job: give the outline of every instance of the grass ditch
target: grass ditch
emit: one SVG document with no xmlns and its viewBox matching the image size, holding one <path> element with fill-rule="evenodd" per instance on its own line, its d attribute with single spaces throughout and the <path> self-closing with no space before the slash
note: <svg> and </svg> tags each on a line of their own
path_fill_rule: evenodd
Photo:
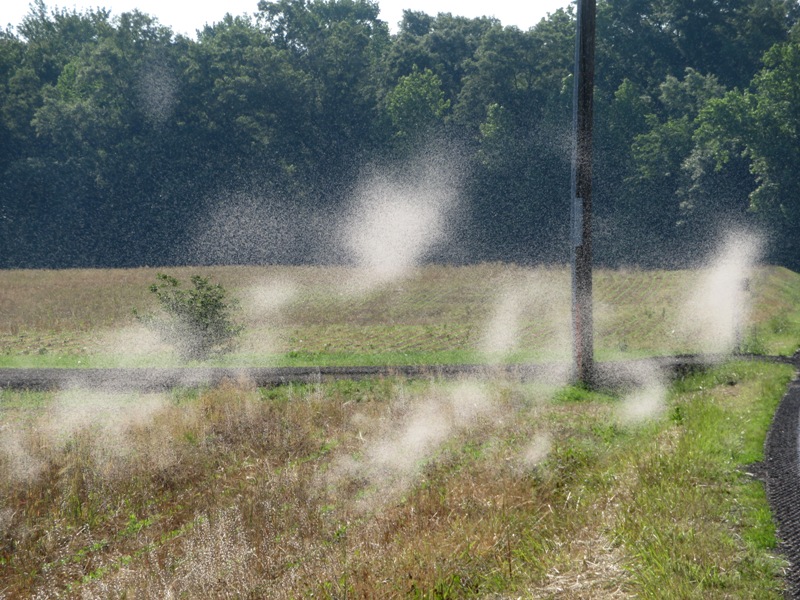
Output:
<svg viewBox="0 0 800 600">
<path fill-rule="evenodd" d="M 499 380 L 411 381 L 395 378 L 261 389 L 230 383 L 214 389 L 175 390 L 171 394 L 114 396 L 78 391 L 58 394 L 0 391 L 0 596 L 108 598 L 139 597 L 425 597 L 448 598 L 523 597 L 596 598 L 782 597 L 784 561 L 775 554 L 775 535 L 762 485 L 746 474 L 748 465 L 762 459 L 764 436 L 793 369 L 784 365 L 733 362 L 678 381 L 666 392 L 660 411 L 641 421 L 626 420 L 623 409 L 636 391 L 613 393 Z M 93 407 L 79 423 L 64 418 L 77 403 Z"/>
</svg>

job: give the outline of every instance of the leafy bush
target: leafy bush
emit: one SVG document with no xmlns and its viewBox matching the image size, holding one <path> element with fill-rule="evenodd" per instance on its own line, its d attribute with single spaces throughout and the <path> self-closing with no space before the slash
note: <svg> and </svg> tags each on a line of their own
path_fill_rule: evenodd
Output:
<svg viewBox="0 0 800 600">
<path fill-rule="evenodd" d="M 159 272 L 157 276 L 158 282 L 150 286 L 150 291 L 156 295 L 166 316 L 158 317 L 152 315 L 136 317 L 149 327 L 157 331 L 164 341 L 175 346 L 181 357 L 188 360 L 203 360 L 215 354 L 221 354 L 231 350 L 236 339 L 243 329 L 243 325 L 235 323 L 232 314 L 238 306 L 236 300 L 226 300 L 227 293 L 221 284 L 211 284 L 208 278 L 197 275 L 190 277 L 195 289 L 183 289 L 178 279 Z"/>
</svg>

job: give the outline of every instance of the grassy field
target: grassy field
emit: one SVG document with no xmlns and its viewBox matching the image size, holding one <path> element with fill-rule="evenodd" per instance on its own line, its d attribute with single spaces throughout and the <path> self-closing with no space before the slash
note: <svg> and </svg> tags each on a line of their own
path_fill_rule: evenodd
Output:
<svg viewBox="0 0 800 600">
<path fill-rule="evenodd" d="M 197 272 L 223 284 L 241 303 L 240 319 L 246 326 L 238 351 L 213 363 L 257 366 L 460 363 L 498 361 L 566 360 L 569 356 L 569 275 L 564 269 L 526 269 L 512 265 L 486 264 L 466 267 L 430 266 L 408 279 L 380 286 L 369 286 L 357 271 L 342 268 L 282 267 L 227 267 L 165 270 L 184 281 Z M 0 271 L 0 366 L 148 366 L 181 364 L 173 352 L 134 320 L 132 309 L 153 310 L 154 300 L 146 289 L 155 279 L 155 269 L 123 270 L 33 271 Z M 598 271 L 595 275 L 596 353 L 602 359 L 723 350 L 730 349 L 734 318 L 728 301 L 730 281 L 709 288 L 710 273 L 702 271 Z M 747 300 L 753 308 L 742 328 L 746 351 L 791 354 L 797 349 L 800 332 L 800 276 L 781 268 L 760 268 L 752 274 Z"/>
<path fill-rule="evenodd" d="M 0 597 L 173 598 L 781 598 L 783 561 L 774 554 L 774 532 L 762 485 L 746 475 L 747 465 L 761 458 L 765 430 L 792 371 L 783 365 L 732 363 L 678 382 L 646 420 L 632 420 L 627 407 L 641 398 L 503 381 L 407 381 L 395 379 L 262 389 L 231 385 L 208 390 L 177 390 L 168 395 L 114 396 L 76 390 L 56 394 L 2 392 L 0 439 Z"/>
<path fill-rule="evenodd" d="M 234 381 L 215 389 L 178 389 L 166 394 L 114 394 L 76 389 L 45 393 L 0 390 L 0 598 L 308 598 L 782 598 L 784 563 L 775 553 L 775 533 L 762 484 L 748 475 L 749 465 L 762 459 L 764 436 L 793 369 L 784 365 L 732 362 L 672 383 L 643 368 L 639 388 L 590 392 L 561 383 L 522 383 L 497 377 L 451 381 L 394 378 L 265 389 Z M 221 282 L 240 299 L 247 332 L 237 353 L 225 360 L 237 364 L 332 364 L 554 359 L 565 357 L 567 272 L 492 264 L 467 267 L 431 267 L 390 286 L 369 286 L 351 270 L 318 268 L 229 268 L 168 270 L 183 279 L 197 272 Z M 4 365 L 178 364 L 169 349 L 137 327 L 130 310 L 153 308 L 147 289 L 155 270 L 0 272 L 1 337 Z M 731 344 L 732 316 L 725 310 L 725 287 L 709 289 L 714 273 L 688 272 L 598 272 L 595 279 L 598 353 L 605 358 L 714 350 Z M 750 319 L 742 326 L 746 350 L 791 354 L 800 339 L 800 276 L 780 268 L 763 268 L 750 275 Z"/>
</svg>

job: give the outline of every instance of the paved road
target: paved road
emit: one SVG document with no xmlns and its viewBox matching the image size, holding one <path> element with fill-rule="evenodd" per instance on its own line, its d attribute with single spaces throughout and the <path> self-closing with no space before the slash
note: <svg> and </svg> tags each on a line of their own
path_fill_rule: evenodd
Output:
<svg viewBox="0 0 800 600">
<path fill-rule="evenodd" d="M 569 375 L 569 365 L 562 363 L 544 364 L 496 365 L 450 365 L 346 367 L 248 368 L 111 368 L 107 369 L 13 368 L 0 368 L 0 388 L 46 390 L 78 387 L 119 391 L 157 391 L 179 386 L 216 385 L 226 380 L 249 382 L 259 386 L 272 386 L 293 383 L 311 383 L 341 379 L 358 379 L 368 377 L 385 377 L 397 375 L 418 378 L 450 378 L 499 375 L 528 380 L 549 380 L 562 383 Z M 726 357 L 714 355 L 686 355 L 638 360 L 604 362 L 597 365 L 597 381 L 599 385 L 635 385 L 642 376 L 656 368 L 671 376 L 721 361 Z M 768 360 L 783 360 L 773 357 Z"/>
</svg>

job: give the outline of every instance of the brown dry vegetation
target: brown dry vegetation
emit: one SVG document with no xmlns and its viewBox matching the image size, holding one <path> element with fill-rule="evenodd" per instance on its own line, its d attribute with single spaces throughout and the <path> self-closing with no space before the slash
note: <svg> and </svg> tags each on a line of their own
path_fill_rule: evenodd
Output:
<svg viewBox="0 0 800 600">
<path fill-rule="evenodd" d="M 766 424 L 790 372 L 786 367 L 738 364 L 686 382 L 669 398 L 667 411 L 644 424 L 627 426 L 619 416 L 619 400 L 613 396 L 502 381 L 418 382 L 386 379 L 267 390 L 233 382 L 217 389 L 177 391 L 169 395 L 117 396 L 74 390 L 50 395 L 3 391 L 0 418 L 0 597 L 152 598 L 390 598 L 394 597 L 465 598 L 781 597 L 780 562 L 768 552 L 774 542 L 760 484 L 750 481 L 738 467 L 757 458 Z M 66 418 L 82 407 L 88 407 L 78 420 Z"/>
<path fill-rule="evenodd" d="M 791 371 L 787 367 L 735 364 L 680 382 L 668 396 L 657 379 L 643 373 L 644 388 L 618 396 L 500 380 L 449 382 L 388 379 L 260 390 L 236 381 L 216 389 L 178 390 L 166 395 L 114 395 L 75 389 L 54 393 L 0 392 L 0 597 L 147 598 L 151 597 L 352 598 L 401 597 L 454 598 L 781 597 L 781 561 L 773 555 L 774 533 L 761 484 L 748 479 L 741 467 L 760 459 L 764 433 Z M 567 272 L 502 265 L 427 267 L 401 282 L 369 287 L 352 269 L 263 267 L 168 269 L 182 280 L 199 271 L 239 296 L 249 331 L 242 348 L 260 359 L 297 352 L 312 360 L 338 353 L 497 352 L 501 359 L 516 347 L 546 357 L 562 350 Z M 164 352 L 132 330 L 131 307 L 147 310 L 155 269 L 111 271 L 0 271 L 0 342 L 4 356 L 94 356 L 143 349 L 161 362 Z M 609 354 L 661 354 L 694 349 L 672 326 L 703 272 L 599 272 L 596 277 L 598 347 Z M 783 269 L 764 268 L 753 277 L 752 343 L 767 351 L 793 352 L 800 327 L 800 277 Z"/>
<path fill-rule="evenodd" d="M 343 268 L 291 267 L 214 267 L 168 269 L 164 270 L 185 281 L 196 272 L 224 285 L 241 303 L 246 332 L 233 362 L 263 364 L 284 360 L 313 364 L 369 357 L 395 363 L 413 359 L 442 361 L 479 360 L 497 351 L 499 360 L 513 358 L 515 351 L 523 359 L 558 359 L 567 357 L 569 273 L 562 269 L 526 269 L 512 265 L 488 264 L 464 267 L 429 266 L 407 279 L 371 288 L 355 270 Z M 146 287 L 155 280 L 156 269 L 59 271 L 0 271 L 0 355 L 11 365 L 36 366 L 49 357 L 83 357 L 82 364 L 113 364 L 133 361 L 162 363 L 170 358 L 134 323 L 132 308 L 146 311 L 155 307 Z M 596 349 L 602 357 L 680 353 L 707 350 L 692 331 L 683 331 L 678 325 L 685 320 L 685 301 L 703 275 L 698 271 L 598 271 L 595 276 Z M 755 311 L 747 329 L 749 350 L 793 353 L 800 325 L 796 310 L 800 299 L 800 277 L 784 269 L 767 267 L 756 271 L 751 288 Z"/>
</svg>

